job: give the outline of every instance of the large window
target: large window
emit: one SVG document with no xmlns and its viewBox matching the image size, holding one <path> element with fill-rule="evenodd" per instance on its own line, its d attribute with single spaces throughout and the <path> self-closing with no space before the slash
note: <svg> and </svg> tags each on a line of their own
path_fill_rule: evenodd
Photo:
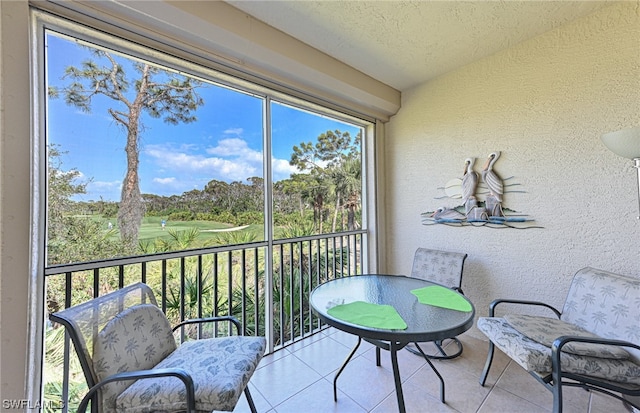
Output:
<svg viewBox="0 0 640 413">
<path fill-rule="evenodd" d="M 159 304 L 172 323 L 188 318 L 228 314 L 238 318 L 247 334 L 264 335 L 272 352 L 316 332 L 322 326 L 310 309 L 308 297 L 312 288 L 329 279 L 360 274 L 368 269 L 371 240 L 367 222 L 367 189 L 371 155 L 374 124 L 190 61 L 183 51 L 153 49 L 44 14 L 38 16 L 37 33 L 39 76 L 37 113 L 41 113 L 33 148 L 43 148 L 34 156 L 41 178 L 34 187 L 34 199 L 41 200 L 44 256 L 42 263 L 44 313 L 51 313 L 140 280 L 152 286 Z M 62 327 L 43 322 L 44 350 L 43 393 L 46 400 L 65 401 L 70 411 L 86 389 L 83 375 Z M 184 333 L 205 336 L 223 335 L 228 332 L 200 329 Z"/>
<path fill-rule="evenodd" d="M 364 126 L 315 112 L 297 102 L 293 104 L 270 96 L 219 82 L 213 73 L 201 68 L 172 67 L 170 61 L 158 63 L 128 54 L 125 47 L 101 46 L 68 34 L 47 30 L 44 35 L 46 44 L 48 185 L 47 200 L 47 265 L 53 265 L 216 245 L 238 244 L 263 240 L 270 232 L 276 239 L 362 228 L 362 139 Z M 265 181 L 265 171 L 270 171 L 270 180 Z M 273 209 L 266 208 L 266 202 L 272 202 Z M 265 225 L 272 225 L 271 231 L 265 231 Z"/>
</svg>

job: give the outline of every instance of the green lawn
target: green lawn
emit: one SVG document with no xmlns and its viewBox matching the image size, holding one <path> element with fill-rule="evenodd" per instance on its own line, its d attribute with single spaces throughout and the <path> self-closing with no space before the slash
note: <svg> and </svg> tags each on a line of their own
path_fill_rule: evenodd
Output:
<svg viewBox="0 0 640 413">
<path fill-rule="evenodd" d="M 163 217 L 144 217 L 139 232 L 139 241 L 144 242 L 152 241 L 158 238 L 169 240 L 171 239 L 169 232 L 180 231 L 187 231 L 197 227 L 200 231 L 199 240 L 204 243 L 209 240 L 217 237 L 221 234 L 230 233 L 227 231 L 219 231 L 234 228 L 231 224 L 208 221 L 176 221 L 166 220 L 164 231 L 161 224 Z M 247 227 L 233 232 L 252 233 L 255 235 L 255 240 L 262 240 L 264 231 L 263 226 L 254 224 Z M 104 223 L 105 229 L 108 229 L 108 223 L 111 222 L 115 227 L 116 219 L 97 218 Z M 120 235 L 116 230 L 113 236 L 116 240 Z"/>
<path fill-rule="evenodd" d="M 162 218 L 160 217 L 144 217 L 139 233 L 139 241 L 145 241 L 152 240 L 156 238 L 162 238 L 169 239 L 170 237 L 168 233 L 170 231 L 184 231 L 189 230 L 192 228 L 198 228 L 201 232 L 201 238 L 211 238 L 211 236 L 206 236 L 213 233 L 209 230 L 216 230 L 230 228 L 232 225 L 210 221 L 173 221 L 167 220 L 163 231 L 161 224 Z"/>
</svg>

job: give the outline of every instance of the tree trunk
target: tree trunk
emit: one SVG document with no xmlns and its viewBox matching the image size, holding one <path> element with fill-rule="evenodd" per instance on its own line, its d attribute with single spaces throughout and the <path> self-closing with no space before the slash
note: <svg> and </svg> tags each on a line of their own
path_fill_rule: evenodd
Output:
<svg viewBox="0 0 640 413">
<path fill-rule="evenodd" d="M 118 212 L 118 222 L 120 230 L 121 238 L 128 249 L 133 250 L 136 246 L 138 239 L 138 234 L 142 219 L 144 215 L 142 199 L 139 186 L 138 169 L 139 159 L 137 135 L 137 118 L 136 121 L 130 123 L 125 150 L 127 158 L 127 171 L 122 185 L 120 205 Z"/>
<path fill-rule="evenodd" d="M 323 202 L 323 197 L 321 194 L 317 194 L 314 200 L 314 219 L 316 222 L 318 230 L 319 228 L 319 233 L 322 233 L 323 225 L 323 218 L 322 214 Z"/>
<path fill-rule="evenodd" d="M 145 65 L 136 98 L 129 106 L 128 123 L 126 126 L 127 130 L 127 140 L 125 148 L 127 160 L 127 171 L 122 185 L 121 198 L 118 214 L 118 221 L 122 240 L 126 247 L 132 252 L 135 250 L 138 240 L 138 235 L 144 213 L 144 206 L 141 195 L 139 185 L 139 176 L 138 172 L 139 158 L 138 142 L 139 122 L 140 117 L 147 91 L 148 85 L 149 67 Z"/>
<path fill-rule="evenodd" d="M 336 229 L 337 219 L 341 201 L 340 193 L 336 193 L 336 203 L 335 208 L 332 225 L 332 232 L 335 233 Z"/>
<path fill-rule="evenodd" d="M 348 213 L 347 226 L 349 231 L 351 231 L 355 230 L 355 209 L 351 204 L 348 209 Z"/>
<path fill-rule="evenodd" d="M 356 229 L 355 216 L 356 209 L 358 206 L 358 195 L 354 193 L 348 198 L 347 205 L 347 227 L 350 232 Z"/>
</svg>

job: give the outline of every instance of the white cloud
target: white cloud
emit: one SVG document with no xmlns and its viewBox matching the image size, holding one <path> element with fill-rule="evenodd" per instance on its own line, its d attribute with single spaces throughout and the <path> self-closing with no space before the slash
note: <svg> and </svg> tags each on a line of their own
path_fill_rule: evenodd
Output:
<svg viewBox="0 0 640 413">
<path fill-rule="evenodd" d="M 296 173 L 300 173 L 297 168 L 289 164 L 289 161 L 281 159 L 272 158 L 272 168 L 275 182 L 276 181 L 290 177 L 291 174 Z"/>
<path fill-rule="evenodd" d="M 246 158 L 255 158 L 256 153 L 261 158 L 261 153 L 250 148 L 245 140 L 238 138 L 227 138 L 219 141 L 217 146 L 213 147 L 207 149 L 207 153 L 214 155 L 225 156 L 227 157 L 234 156 Z"/>
<path fill-rule="evenodd" d="M 213 147 L 207 149 L 207 154 L 216 155 L 223 157 L 233 157 L 251 164 L 255 166 L 261 166 L 263 159 L 262 151 L 250 148 L 245 140 L 237 138 L 227 138 L 219 141 L 217 146 Z"/>
<path fill-rule="evenodd" d="M 181 186 L 196 179 L 205 182 L 214 179 L 225 181 L 246 181 L 248 177 L 262 176 L 263 170 L 263 156 L 262 151 L 250 148 L 247 142 L 240 138 L 226 138 L 218 141 L 216 145 L 209 147 L 203 151 L 199 151 L 193 146 L 186 146 L 176 147 L 164 145 L 147 145 L 144 150 L 144 154 L 153 158 L 159 167 L 155 172 L 163 171 L 171 174 L 174 178 L 153 178 L 154 183 Z M 272 158 L 274 180 L 280 180 L 288 177 L 297 170 L 289 164 L 288 160 Z"/>
<path fill-rule="evenodd" d="M 170 170 L 174 173 L 188 173 L 192 175 L 200 174 L 212 179 L 243 181 L 252 176 L 260 175 L 262 171 L 260 154 L 256 160 L 255 152 L 248 147 L 245 142 L 239 139 L 231 139 L 212 149 L 205 151 L 209 154 L 218 156 L 208 156 L 181 152 L 177 149 L 157 146 L 148 146 L 144 153 L 155 159 L 163 169 Z"/>
<path fill-rule="evenodd" d="M 243 128 L 229 128 L 224 131 L 223 134 L 228 135 L 236 135 L 240 136 L 242 135 L 244 131 Z"/>
<path fill-rule="evenodd" d="M 87 187 L 89 192 L 110 191 L 108 190 L 118 189 L 121 187 L 122 181 L 95 181 L 90 183 L 89 183 Z"/>
</svg>

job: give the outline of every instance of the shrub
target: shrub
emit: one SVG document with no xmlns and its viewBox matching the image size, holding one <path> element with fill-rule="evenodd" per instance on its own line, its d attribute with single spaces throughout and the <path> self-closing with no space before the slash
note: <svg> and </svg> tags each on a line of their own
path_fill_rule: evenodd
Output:
<svg viewBox="0 0 640 413">
<path fill-rule="evenodd" d="M 169 220 L 176 221 L 190 221 L 194 220 L 195 216 L 194 215 L 191 211 L 181 211 L 177 212 L 172 212 L 168 217 Z"/>
</svg>

